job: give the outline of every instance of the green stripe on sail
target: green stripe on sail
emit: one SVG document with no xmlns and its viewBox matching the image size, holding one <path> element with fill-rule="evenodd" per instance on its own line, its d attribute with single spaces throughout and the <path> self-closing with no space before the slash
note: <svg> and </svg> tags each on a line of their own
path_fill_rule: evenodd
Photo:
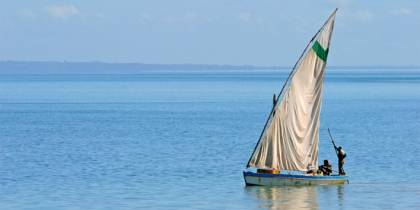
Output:
<svg viewBox="0 0 420 210">
<path fill-rule="evenodd" d="M 322 47 L 318 41 L 316 41 L 312 47 L 312 48 L 318 57 L 325 62 L 326 62 L 327 57 L 329 49 L 327 48 L 326 50 Z"/>
</svg>

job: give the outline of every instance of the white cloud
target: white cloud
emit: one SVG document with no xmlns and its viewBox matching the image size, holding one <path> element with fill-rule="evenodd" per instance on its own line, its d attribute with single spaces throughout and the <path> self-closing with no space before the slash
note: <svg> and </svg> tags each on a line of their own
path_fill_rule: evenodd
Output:
<svg viewBox="0 0 420 210">
<path fill-rule="evenodd" d="M 405 8 L 401 8 L 399 9 L 390 11 L 391 16 L 392 15 L 399 16 L 409 16 L 413 15 L 413 11 L 411 9 Z"/>
<path fill-rule="evenodd" d="M 69 5 L 63 4 L 65 5 L 50 5 L 45 7 L 46 11 L 49 15 L 53 17 L 62 19 L 66 19 L 72 16 L 75 16 L 79 14 L 79 11 L 77 7 L 73 5 Z"/>
</svg>

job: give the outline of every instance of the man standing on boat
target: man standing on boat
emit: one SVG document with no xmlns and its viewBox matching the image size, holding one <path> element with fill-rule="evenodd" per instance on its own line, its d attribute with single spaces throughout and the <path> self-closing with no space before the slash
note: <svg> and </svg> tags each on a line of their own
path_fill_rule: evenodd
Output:
<svg viewBox="0 0 420 210">
<path fill-rule="evenodd" d="M 330 130 L 328 127 L 328 132 L 330 137 L 336 153 L 338 158 L 338 161 L 339 175 L 346 175 L 346 174 L 343 168 L 344 162 L 344 160 L 346 156 L 346 154 L 344 150 L 341 146 L 337 147 L 334 141 L 334 139 L 331 134 Z"/>
<path fill-rule="evenodd" d="M 341 146 L 337 147 L 336 147 L 334 143 L 334 148 L 335 148 L 338 159 L 339 175 L 344 175 L 346 174 L 343 168 L 344 162 L 344 160 L 346 156 L 346 154 L 344 150 Z"/>
</svg>

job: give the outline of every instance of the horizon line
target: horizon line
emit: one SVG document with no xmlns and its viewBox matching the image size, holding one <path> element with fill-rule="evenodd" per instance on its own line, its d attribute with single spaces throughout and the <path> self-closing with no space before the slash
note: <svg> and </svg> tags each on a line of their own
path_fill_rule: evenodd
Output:
<svg viewBox="0 0 420 210">
<path fill-rule="evenodd" d="M 231 68 L 240 69 L 238 68 L 247 69 L 289 69 L 293 66 L 279 65 L 266 65 L 244 64 L 211 64 L 189 63 L 153 63 L 131 62 L 117 62 L 95 61 L 30 61 L 8 60 L 0 60 L 0 64 L 8 63 L 19 64 L 30 64 L 28 63 L 37 64 L 57 64 L 61 65 L 66 64 L 84 64 L 115 65 L 136 65 L 162 67 L 171 67 L 169 66 L 178 67 L 182 66 L 189 67 L 197 67 L 220 68 Z M 420 64 L 395 65 L 383 64 L 371 64 L 365 65 L 361 64 L 359 65 L 327 65 L 328 68 L 339 68 L 343 69 L 350 68 L 356 69 L 363 68 L 372 69 L 383 68 L 387 69 L 392 68 L 415 69 L 420 69 Z"/>
</svg>

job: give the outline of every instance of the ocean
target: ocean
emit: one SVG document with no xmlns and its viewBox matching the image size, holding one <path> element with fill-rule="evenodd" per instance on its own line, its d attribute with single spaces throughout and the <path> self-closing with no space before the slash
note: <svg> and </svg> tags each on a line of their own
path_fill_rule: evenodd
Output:
<svg viewBox="0 0 420 210">
<path fill-rule="evenodd" d="M 0 195 L 0 209 L 50 210 L 65 209 L 420 209 L 420 78 L 420 69 L 327 69 L 321 118 L 319 160 L 329 159 L 337 169 L 337 160 L 326 129 L 330 128 L 338 144 L 343 146 L 347 153 L 345 168 L 351 183 L 341 186 L 273 187 L 245 187 L 242 173 L 256 143 L 272 105 L 272 96 L 280 90 L 289 72 L 285 70 L 247 70 L 147 71 L 130 74 L 4 74 L 0 76 Z"/>
</svg>

